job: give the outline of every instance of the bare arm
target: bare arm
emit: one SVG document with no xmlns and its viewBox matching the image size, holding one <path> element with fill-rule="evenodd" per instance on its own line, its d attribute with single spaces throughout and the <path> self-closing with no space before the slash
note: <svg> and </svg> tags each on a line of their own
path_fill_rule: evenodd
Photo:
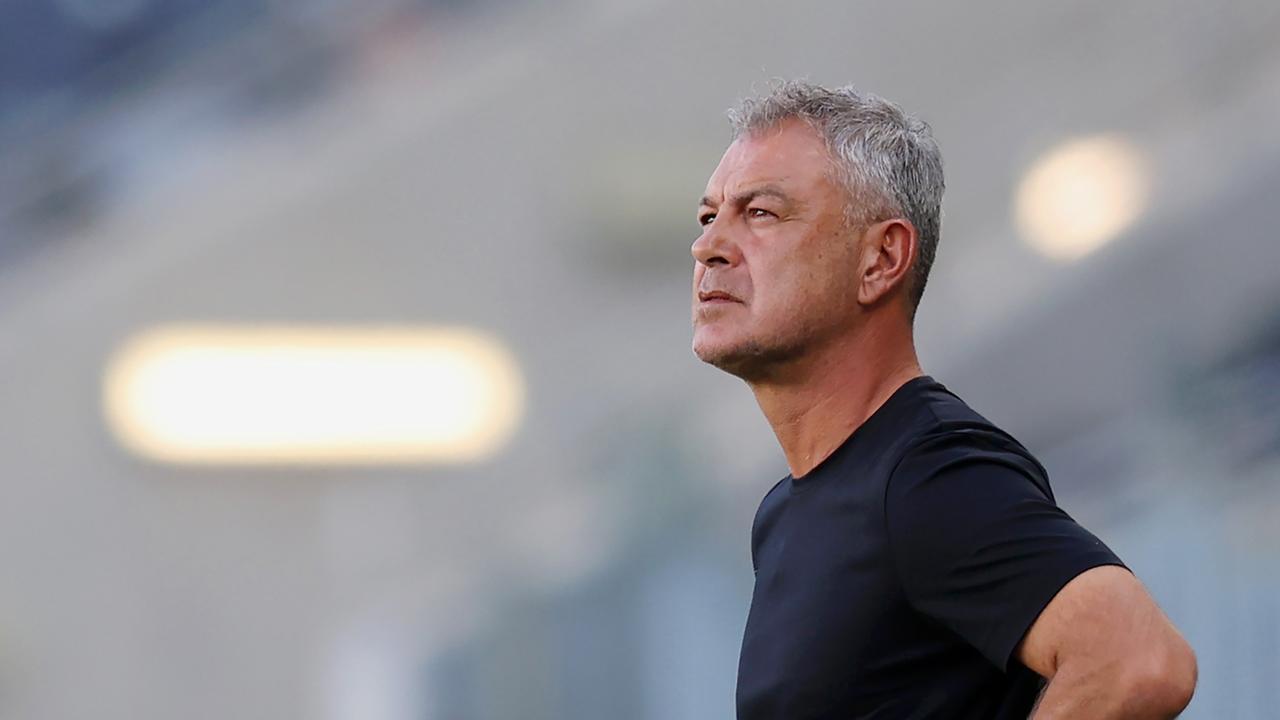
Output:
<svg viewBox="0 0 1280 720">
<path fill-rule="evenodd" d="M 1176 717 L 1190 702 L 1198 673 L 1194 653 L 1140 583 L 1126 568 L 1104 565 L 1081 573 L 1059 591 L 1032 625 L 1017 648 L 1018 660 L 1050 681 L 1033 715 L 1034 720 L 1057 720 L 1061 718 L 1090 718 L 1159 719 Z"/>
</svg>

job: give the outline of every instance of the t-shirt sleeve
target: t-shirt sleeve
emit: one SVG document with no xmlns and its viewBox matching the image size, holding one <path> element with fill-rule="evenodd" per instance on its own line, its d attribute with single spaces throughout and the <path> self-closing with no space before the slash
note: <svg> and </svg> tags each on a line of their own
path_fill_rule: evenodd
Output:
<svg viewBox="0 0 1280 720">
<path fill-rule="evenodd" d="M 946 626 L 975 647 L 996 666 L 1007 671 L 1013 665 L 1013 651 L 1042 610 L 1065 584 L 1083 571 L 1102 565 L 1123 565 L 1118 556 L 1055 504 L 1037 464 L 1011 447 L 981 433 L 955 432 L 926 439 L 909 450 L 892 474 L 886 490 L 885 509 L 890 546 L 908 600 L 916 610 Z"/>
</svg>

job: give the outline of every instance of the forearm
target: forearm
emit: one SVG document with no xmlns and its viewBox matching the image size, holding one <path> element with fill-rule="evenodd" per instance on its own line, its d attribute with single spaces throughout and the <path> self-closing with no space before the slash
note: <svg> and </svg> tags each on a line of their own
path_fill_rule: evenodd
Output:
<svg viewBox="0 0 1280 720">
<path fill-rule="evenodd" d="M 1070 718 L 1095 718 L 1099 720 L 1163 720 L 1176 717 L 1188 704 L 1194 684 L 1194 674 L 1189 681 L 1168 670 L 1139 673 L 1117 667 L 1082 667 L 1064 666 L 1059 668 L 1048 684 L 1032 714 L 1032 720 L 1058 720 Z"/>
</svg>

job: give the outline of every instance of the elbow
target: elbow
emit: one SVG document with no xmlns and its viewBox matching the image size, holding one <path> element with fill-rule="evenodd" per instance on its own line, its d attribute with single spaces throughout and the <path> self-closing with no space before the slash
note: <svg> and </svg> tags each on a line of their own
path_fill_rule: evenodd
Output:
<svg viewBox="0 0 1280 720">
<path fill-rule="evenodd" d="M 1173 718 L 1183 711 L 1191 701 L 1197 681 L 1198 669 L 1194 652 L 1180 637 L 1177 641 L 1134 664 L 1134 671 L 1129 677 L 1130 691 L 1127 696 L 1143 708 L 1135 716 L 1158 718 Z"/>
</svg>

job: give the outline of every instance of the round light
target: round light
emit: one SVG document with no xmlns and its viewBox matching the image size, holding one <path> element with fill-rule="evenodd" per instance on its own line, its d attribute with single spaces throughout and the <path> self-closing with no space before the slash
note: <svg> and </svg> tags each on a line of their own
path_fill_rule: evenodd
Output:
<svg viewBox="0 0 1280 720">
<path fill-rule="evenodd" d="M 1145 208 L 1149 190 L 1149 177 L 1141 153 L 1126 139 L 1113 135 L 1099 135 L 1069 141 L 1051 150 L 1034 162 L 1018 186 L 1015 203 L 1016 222 L 1026 241 L 1039 252 L 1055 260 L 1070 261 L 1087 255 L 1116 237 L 1132 225 Z"/>
</svg>

